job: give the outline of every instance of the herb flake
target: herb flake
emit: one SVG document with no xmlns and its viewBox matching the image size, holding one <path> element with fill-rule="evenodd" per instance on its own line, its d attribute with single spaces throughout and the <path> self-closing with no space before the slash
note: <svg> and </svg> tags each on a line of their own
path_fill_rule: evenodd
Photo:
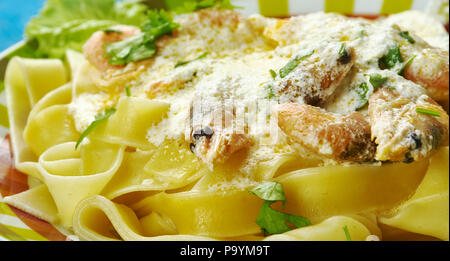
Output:
<svg viewBox="0 0 450 261">
<path fill-rule="evenodd" d="M 368 103 L 367 95 L 369 88 L 368 90 L 368 86 L 366 82 L 362 82 L 355 90 L 359 96 L 361 100 L 361 101 L 360 105 L 355 109 L 358 110 L 359 110 L 365 107 Z"/>
<path fill-rule="evenodd" d="M 284 67 L 280 69 L 279 74 L 281 78 L 283 78 L 285 77 L 298 66 L 301 61 L 310 56 L 314 53 L 314 50 L 311 51 L 303 55 L 299 55 L 289 61 Z"/>
<path fill-rule="evenodd" d="M 375 73 L 376 74 L 371 74 L 369 77 L 369 81 L 373 87 L 374 91 L 380 87 L 387 82 L 388 78 L 387 77 L 383 77 L 379 74 Z"/>
<path fill-rule="evenodd" d="M 116 112 L 116 109 L 114 108 L 109 108 L 111 109 L 107 109 L 103 114 L 100 114 L 96 115 L 95 119 L 86 129 L 81 135 L 78 140 L 76 144 L 75 149 L 77 149 L 83 140 L 100 124 L 106 120 Z"/>
<path fill-rule="evenodd" d="M 108 63 L 115 65 L 122 65 L 150 58 L 155 55 L 157 48 L 155 42 L 156 40 L 164 35 L 169 35 L 180 26 L 176 23 L 175 23 L 169 13 L 165 12 L 164 10 L 156 11 L 153 10 L 148 12 L 147 17 L 147 21 L 141 28 L 142 33 L 121 41 L 115 42 L 105 45 L 105 57 L 109 57 Z"/>
<path fill-rule="evenodd" d="M 402 63 L 403 61 L 398 45 L 395 45 L 388 50 L 387 54 L 380 58 L 379 61 L 379 65 L 380 69 L 392 69 L 398 63 Z"/>
<path fill-rule="evenodd" d="M 274 70 L 270 69 L 269 71 L 273 79 L 274 79 L 274 81 L 277 76 L 277 74 Z"/>
<path fill-rule="evenodd" d="M 416 112 L 421 114 L 428 115 L 436 117 L 440 117 L 440 112 L 436 111 L 423 108 L 416 108 Z"/>
<path fill-rule="evenodd" d="M 177 65 L 176 63 L 175 68 L 177 68 L 181 66 L 185 65 L 191 62 L 202 59 L 208 56 L 206 55 L 209 55 L 209 52 L 205 52 L 201 54 L 201 55 L 194 59 L 189 61 L 181 61 L 177 62 Z"/>
<path fill-rule="evenodd" d="M 344 232 L 346 236 L 347 241 L 352 241 L 349 231 L 347 225 L 343 227 Z"/>
<path fill-rule="evenodd" d="M 409 43 L 414 44 L 416 41 L 410 36 L 408 31 L 402 31 L 401 33 L 400 31 L 400 36 L 408 41 Z"/>
<path fill-rule="evenodd" d="M 415 54 L 414 56 L 410 57 L 402 66 L 400 70 L 398 71 L 398 75 L 403 76 L 404 76 L 404 72 L 407 66 L 409 66 L 412 62 L 416 56 Z"/>
</svg>

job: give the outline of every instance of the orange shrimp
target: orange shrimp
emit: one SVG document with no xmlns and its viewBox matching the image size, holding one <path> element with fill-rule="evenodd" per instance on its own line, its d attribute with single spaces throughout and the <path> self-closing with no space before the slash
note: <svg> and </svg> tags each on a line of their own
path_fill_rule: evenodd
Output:
<svg viewBox="0 0 450 261">
<path fill-rule="evenodd" d="M 278 124 L 281 130 L 296 142 L 319 155 L 337 160 L 366 161 L 372 160 L 375 152 L 375 145 L 370 138 L 370 126 L 361 113 L 355 112 L 345 116 L 338 115 L 313 106 L 295 103 L 286 103 L 279 105 L 276 109 L 276 113 L 278 120 Z"/>
<path fill-rule="evenodd" d="M 448 144 L 449 132 L 449 117 L 442 107 L 432 99 L 426 95 L 422 95 L 416 98 L 406 97 L 392 90 L 385 88 L 379 88 L 371 97 L 369 101 L 369 116 L 371 127 L 371 132 L 372 138 L 377 145 L 376 160 L 384 161 L 388 160 L 393 161 L 401 161 L 410 162 L 424 158 L 430 155 L 432 151 Z M 420 109 L 424 109 L 433 113 L 420 113 Z"/>
<path fill-rule="evenodd" d="M 405 78 L 423 86 L 427 90 L 427 94 L 436 101 L 449 103 L 449 53 L 445 51 L 435 48 L 425 48 L 419 52 L 410 65 L 405 68 L 404 75 Z"/>
<path fill-rule="evenodd" d="M 290 63 L 297 59 L 301 59 L 295 69 L 294 69 L 285 76 L 281 75 L 280 79 L 276 83 L 274 89 L 281 102 L 298 102 L 318 106 L 322 105 L 332 96 L 343 79 L 351 69 L 355 60 L 355 56 L 353 48 L 347 47 L 342 43 L 329 43 L 324 45 L 320 45 L 313 49 L 311 53 L 304 55 L 297 55 Z"/>
</svg>

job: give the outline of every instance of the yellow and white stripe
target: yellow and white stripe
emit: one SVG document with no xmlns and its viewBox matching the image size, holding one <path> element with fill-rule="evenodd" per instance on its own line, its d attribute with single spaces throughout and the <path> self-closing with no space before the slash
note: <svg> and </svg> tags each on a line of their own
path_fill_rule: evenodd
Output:
<svg viewBox="0 0 450 261">
<path fill-rule="evenodd" d="M 257 13 L 267 16 L 285 16 L 322 11 L 329 12 L 334 12 L 348 14 L 391 14 L 409 10 L 431 10 L 430 6 L 437 6 L 448 5 L 448 1 L 442 0 L 319 0 L 315 1 L 307 0 L 231 0 L 234 5 L 242 7 L 240 11 L 246 15 Z"/>
</svg>

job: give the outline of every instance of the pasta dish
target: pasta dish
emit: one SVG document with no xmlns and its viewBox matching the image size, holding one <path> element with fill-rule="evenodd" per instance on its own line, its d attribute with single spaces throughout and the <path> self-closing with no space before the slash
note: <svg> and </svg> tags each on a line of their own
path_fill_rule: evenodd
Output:
<svg viewBox="0 0 450 261">
<path fill-rule="evenodd" d="M 321 12 L 283 18 L 271 18 L 258 15 L 244 16 L 227 1 L 197 1 L 173 12 L 158 10 L 141 10 L 138 4 L 129 4 L 123 10 L 139 12 L 126 19 L 119 14 L 111 15 L 90 32 L 71 36 L 81 44 L 59 45 L 65 38 L 50 39 L 49 28 L 54 25 L 35 18 L 27 30 L 40 30 L 38 53 L 51 46 L 48 57 L 13 57 L 8 64 L 5 81 L 15 168 L 29 176 L 30 190 L 4 198 L 5 202 L 52 224 L 68 235 L 74 235 L 81 240 L 422 240 L 449 240 L 448 199 L 449 71 L 448 33 L 439 21 L 420 11 L 409 11 L 375 19 L 368 19 Z M 68 31 L 92 26 L 92 22 L 72 22 Z M 40 16 L 51 15 L 56 1 L 50 1 Z"/>
</svg>

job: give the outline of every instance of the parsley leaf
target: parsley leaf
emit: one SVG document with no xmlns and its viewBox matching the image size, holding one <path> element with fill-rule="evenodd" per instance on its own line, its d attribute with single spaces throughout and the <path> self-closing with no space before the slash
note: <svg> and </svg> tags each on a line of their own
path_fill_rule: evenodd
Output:
<svg viewBox="0 0 450 261">
<path fill-rule="evenodd" d="M 200 55 L 200 56 L 193 60 L 189 61 L 181 61 L 177 62 L 177 65 L 176 63 L 175 68 L 185 65 L 193 61 L 199 60 L 205 58 L 208 54 L 209 56 L 209 52 L 204 52 L 204 53 Z"/>
<path fill-rule="evenodd" d="M 416 41 L 410 36 L 408 31 L 402 31 L 401 33 L 400 31 L 400 36 L 405 39 L 408 40 L 409 43 L 414 44 Z"/>
<path fill-rule="evenodd" d="M 387 77 L 383 77 L 379 74 L 374 73 L 376 74 L 370 74 L 369 82 L 372 84 L 374 91 L 384 84 L 388 79 Z"/>
<path fill-rule="evenodd" d="M 129 86 L 128 85 L 125 89 L 126 95 L 127 97 L 131 97 L 131 91 Z"/>
<path fill-rule="evenodd" d="M 81 135 L 78 140 L 75 147 L 77 149 L 83 140 L 87 137 L 89 133 L 93 131 L 98 125 L 106 120 L 117 111 L 116 110 L 115 108 L 109 108 L 111 109 L 107 109 L 103 114 L 100 114 L 96 115 L 95 119 L 87 128 Z"/>
<path fill-rule="evenodd" d="M 284 205 L 286 201 L 286 197 L 281 184 L 277 182 L 265 182 L 248 191 L 266 201 L 261 206 L 260 212 L 256 220 L 256 222 L 261 228 L 265 236 L 266 235 L 283 233 L 292 229 L 288 225 L 288 223 L 298 228 L 310 225 L 311 223 L 307 218 L 300 216 L 289 214 L 284 213 L 273 209 L 269 206 L 277 201 L 282 201 Z"/>
<path fill-rule="evenodd" d="M 148 12 L 147 16 L 148 20 L 141 28 L 142 33 L 121 41 L 112 43 L 105 45 L 105 56 L 110 58 L 109 59 L 108 63 L 116 65 L 123 65 L 129 63 L 138 61 L 152 57 L 157 52 L 155 41 L 162 36 L 168 34 L 172 34 L 172 32 L 180 26 L 177 23 L 173 22 L 172 18 L 168 13 L 163 10 L 157 11 L 152 10 Z"/>
<path fill-rule="evenodd" d="M 350 234 L 348 230 L 348 227 L 346 226 L 344 226 L 343 229 L 346 236 L 347 241 L 352 241 Z"/>
<path fill-rule="evenodd" d="M 343 55 L 345 51 L 346 46 L 345 43 L 342 43 L 342 44 L 338 52 L 339 55 Z"/>
<path fill-rule="evenodd" d="M 402 76 L 404 75 L 404 71 L 406 68 L 406 67 L 410 65 L 416 56 L 415 54 L 414 56 L 410 57 L 402 66 L 398 73 L 398 75 Z"/>
<path fill-rule="evenodd" d="M 310 225 L 311 223 L 307 218 L 300 216 L 293 215 L 280 212 L 271 208 L 270 206 L 273 202 L 269 201 L 265 201 L 262 206 L 259 214 L 256 220 L 256 222 L 261 228 L 264 234 L 265 235 L 274 234 L 278 234 L 286 232 L 292 229 L 286 224 L 287 222 L 298 228 Z"/>
<path fill-rule="evenodd" d="M 402 63 L 403 61 L 398 45 L 395 45 L 388 50 L 388 53 L 379 59 L 379 65 L 380 69 L 390 69 L 394 67 L 397 63 Z"/>
<path fill-rule="evenodd" d="M 273 86 L 269 84 L 268 84 L 264 87 L 266 87 L 268 94 L 266 98 L 270 100 L 271 99 L 275 97 L 275 92 L 274 94 Z"/>
<path fill-rule="evenodd" d="M 277 76 L 277 74 L 274 70 L 270 69 L 269 71 L 273 79 L 275 79 Z"/>
<path fill-rule="evenodd" d="M 416 112 L 421 114 L 433 116 L 438 117 L 440 117 L 440 112 L 435 111 L 426 109 L 424 108 L 416 108 Z"/>
<path fill-rule="evenodd" d="M 361 103 L 356 109 L 357 110 L 359 110 L 363 108 L 368 104 L 368 100 L 366 96 L 367 96 L 368 88 L 367 84 L 366 82 L 362 82 L 359 87 L 354 90 L 357 92 L 360 97 L 362 102 Z"/>
<path fill-rule="evenodd" d="M 314 50 L 311 51 L 303 55 L 299 55 L 289 61 L 284 67 L 280 69 L 279 74 L 281 78 L 282 78 L 286 77 L 289 73 L 297 67 L 301 61 L 310 56 L 314 53 Z"/>
<path fill-rule="evenodd" d="M 255 195 L 264 200 L 269 201 L 281 201 L 285 202 L 286 201 L 286 197 L 283 190 L 282 185 L 281 183 L 268 181 L 257 186 L 251 190 L 249 192 Z"/>
</svg>

